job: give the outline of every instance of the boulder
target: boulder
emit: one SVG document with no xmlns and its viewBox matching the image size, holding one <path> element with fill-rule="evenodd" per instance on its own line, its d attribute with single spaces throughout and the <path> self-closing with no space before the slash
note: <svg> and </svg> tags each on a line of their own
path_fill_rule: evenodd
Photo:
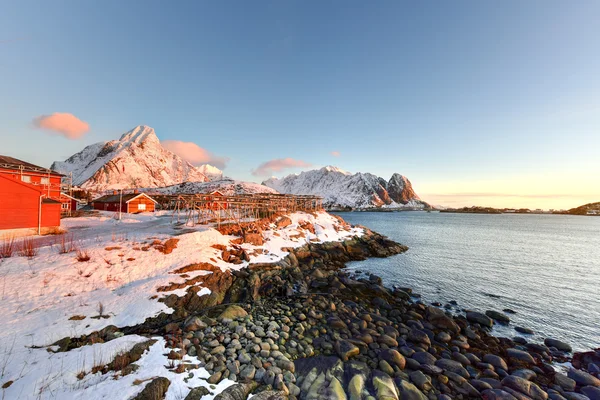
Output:
<svg viewBox="0 0 600 400">
<path fill-rule="evenodd" d="M 528 363 L 529 364 L 535 364 L 535 359 L 528 352 L 514 348 L 510 348 L 506 350 L 507 356 L 510 360 L 515 360 Z"/>
<path fill-rule="evenodd" d="M 487 389 L 489 390 L 484 390 L 482 393 L 483 399 L 488 400 L 516 400 L 518 399 L 509 393 L 500 389 Z"/>
<path fill-rule="evenodd" d="M 480 325 L 491 328 L 493 326 L 494 322 L 491 318 L 484 314 L 479 312 L 471 311 L 467 311 L 466 313 L 466 317 L 469 322 L 473 323 L 477 323 Z"/>
<path fill-rule="evenodd" d="M 469 378 L 470 376 L 467 370 L 458 362 L 453 360 L 445 359 L 440 359 L 435 362 L 436 366 L 446 371 L 449 371 L 458 375 L 464 378 Z"/>
<path fill-rule="evenodd" d="M 567 391 L 574 391 L 576 386 L 576 381 L 559 372 L 557 372 L 554 376 L 554 382 L 562 388 Z"/>
<path fill-rule="evenodd" d="M 515 331 L 525 334 L 534 334 L 534 332 L 532 329 L 524 327 L 516 326 L 514 327 Z"/>
<path fill-rule="evenodd" d="M 211 392 L 206 388 L 207 387 L 201 386 L 192 389 L 185 398 L 184 400 L 201 400 L 203 396 L 207 395 Z"/>
<path fill-rule="evenodd" d="M 503 313 L 492 310 L 486 310 L 485 315 L 503 324 L 507 324 L 510 322 L 510 318 L 508 316 Z"/>
<path fill-rule="evenodd" d="M 132 399 L 134 400 L 160 400 L 164 399 L 166 393 L 170 385 L 170 380 L 164 377 L 156 378 L 149 382 L 139 394 Z"/>
<path fill-rule="evenodd" d="M 403 400 L 427 400 L 427 397 L 414 385 L 405 380 L 401 379 L 396 379 L 395 381 L 399 394 L 399 398 Z"/>
<path fill-rule="evenodd" d="M 344 361 L 348 361 L 348 359 L 357 355 L 360 353 L 360 349 L 356 346 L 348 341 L 343 339 L 336 341 L 334 347 L 340 358 Z"/>
<path fill-rule="evenodd" d="M 490 364 L 496 368 L 502 369 L 506 371 L 508 370 L 508 367 L 506 361 L 502 358 L 496 355 L 491 354 L 488 354 L 484 355 L 482 360 L 487 363 Z"/>
<path fill-rule="evenodd" d="M 431 342 L 429 337 L 426 333 L 421 330 L 414 328 L 410 330 L 410 331 L 407 338 L 409 342 L 410 341 L 414 343 L 423 344 L 427 346 L 427 347 L 431 345 Z"/>
<path fill-rule="evenodd" d="M 397 400 L 399 399 L 396 387 L 391 377 L 379 370 L 374 370 L 373 373 L 372 385 L 375 390 L 377 395 L 377 399 L 386 400 Z"/>
<path fill-rule="evenodd" d="M 380 352 L 379 357 L 383 360 L 387 361 L 389 364 L 394 365 L 401 369 L 404 369 L 406 364 L 406 360 L 403 355 L 396 350 L 392 349 L 385 349 Z"/>
<path fill-rule="evenodd" d="M 584 371 L 575 369 L 576 368 L 571 368 L 568 372 L 567 376 L 575 381 L 578 385 L 583 386 L 589 386 L 600 387 L 600 380 L 592 375 Z"/>
<path fill-rule="evenodd" d="M 581 392 L 592 400 L 600 400 L 600 388 L 592 386 L 586 386 L 582 388 L 581 387 Z"/>
<path fill-rule="evenodd" d="M 539 386 L 525 379 L 515 376 L 510 375 L 505 377 L 501 382 L 504 387 L 507 387 L 526 395 L 530 397 L 535 400 L 545 400 L 548 398 L 548 394 L 542 390 Z"/>
<path fill-rule="evenodd" d="M 221 320 L 228 319 L 232 320 L 238 318 L 242 318 L 248 315 L 248 313 L 241 307 L 237 305 L 230 305 L 219 315 L 218 319 Z"/>
<path fill-rule="evenodd" d="M 556 339 L 548 338 L 544 339 L 544 344 L 548 347 L 553 347 L 561 351 L 567 352 L 571 352 L 573 348 L 569 344 Z"/>
<path fill-rule="evenodd" d="M 184 324 L 184 330 L 188 332 L 191 331 L 195 331 L 203 329 L 205 329 L 208 325 L 198 317 L 197 316 L 193 316 L 188 319 Z"/>
<path fill-rule="evenodd" d="M 258 385 L 256 382 L 253 381 L 248 383 L 239 383 L 228 387 L 219 394 L 213 398 L 215 400 L 245 400 L 248 396 Z"/>
</svg>

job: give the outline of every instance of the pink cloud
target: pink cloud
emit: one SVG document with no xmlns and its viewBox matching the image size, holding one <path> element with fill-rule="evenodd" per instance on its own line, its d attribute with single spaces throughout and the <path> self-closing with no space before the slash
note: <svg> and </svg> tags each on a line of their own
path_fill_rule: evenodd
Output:
<svg viewBox="0 0 600 400">
<path fill-rule="evenodd" d="M 186 142 L 174 140 L 165 140 L 160 142 L 163 146 L 163 147 L 184 159 L 194 165 L 210 164 L 221 169 L 225 168 L 226 164 L 229 160 L 227 157 L 217 157 L 205 149 L 192 142 Z"/>
<path fill-rule="evenodd" d="M 86 133 L 89 131 L 89 124 L 86 122 L 81 120 L 72 114 L 68 113 L 54 113 L 50 115 L 42 115 L 33 119 L 33 124 L 38 128 L 52 131 L 69 139 L 79 139 Z"/>
<path fill-rule="evenodd" d="M 285 169 L 296 168 L 309 167 L 312 165 L 304 161 L 291 158 L 287 158 L 270 160 L 259 165 L 257 169 L 253 170 L 252 173 L 254 176 L 269 175 L 274 172 L 278 172 Z"/>
<path fill-rule="evenodd" d="M 335 157 L 340 157 L 341 153 L 338 151 L 332 151 L 330 154 Z"/>
</svg>

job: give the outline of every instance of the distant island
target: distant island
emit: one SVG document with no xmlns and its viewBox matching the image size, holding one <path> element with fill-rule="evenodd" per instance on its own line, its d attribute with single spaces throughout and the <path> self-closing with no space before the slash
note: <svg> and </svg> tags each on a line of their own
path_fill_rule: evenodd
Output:
<svg viewBox="0 0 600 400">
<path fill-rule="evenodd" d="M 527 208 L 514 209 L 506 208 L 498 208 L 477 206 L 457 208 L 446 208 L 439 211 L 443 213 L 460 213 L 483 214 L 547 214 L 570 215 L 600 216 L 600 202 L 590 203 L 574 208 L 567 210 L 556 210 L 552 209 L 548 210 L 536 209 L 532 210 Z"/>
</svg>

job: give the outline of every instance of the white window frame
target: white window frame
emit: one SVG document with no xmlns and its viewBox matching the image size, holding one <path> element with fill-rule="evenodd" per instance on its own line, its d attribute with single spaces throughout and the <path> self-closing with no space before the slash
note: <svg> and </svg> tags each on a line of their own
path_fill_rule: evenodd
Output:
<svg viewBox="0 0 600 400">
<path fill-rule="evenodd" d="M 146 211 L 146 204 L 144 203 L 139 203 L 138 206 L 138 211 Z"/>
<path fill-rule="evenodd" d="M 61 203 L 61 209 L 64 210 L 68 210 L 69 208 L 69 203 Z"/>
<path fill-rule="evenodd" d="M 48 177 L 41 177 L 40 184 L 45 185 L 51 184 L 50 183 L 50 181 Z"/>
<path fill-rule="evenodd" d="M 29 175 L 21 175 L 21 181 L 27 183 L 31 183 L 31 176 Z"/>
</svg>

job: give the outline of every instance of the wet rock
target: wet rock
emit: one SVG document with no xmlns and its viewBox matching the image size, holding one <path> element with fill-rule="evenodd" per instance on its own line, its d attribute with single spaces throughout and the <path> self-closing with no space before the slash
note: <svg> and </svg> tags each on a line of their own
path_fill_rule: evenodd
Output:
<svg viewBox="0 0 600 400">
<path fill-rule="evenodd" d="M 510 318 L 504 314 L 493 310 L 489 310 L 485 312 L 485 315 L 500 323 L 504 324 L 508 324 L 510 322 Z"/>
<path fill-rule="evenodd" d="M 414 371 L 409 374 L 409 375 L 411 382 L 413 382 L 415 386 L 421 390 L 423 390 L 428 391 L 432 389 L 431 380 L 431 378 L 426 375 L 421 371 Z"/>
<path fill-rule="evenodd" d="M 398 347 L 398 342 L 393 338 L 389 336 L 384 334 L 385 335 L 381 335 L 378 339 L 378 342 L 386 345 L 390 347 Z"/>
<path fill-rule="evenodd" d="M 167 378 L 163 377 L 158 377 L 149 382 L 139 394 L 132 399 L 135 400 L 159 400 L 164 399 L 166 393 L 169 387 L 171 382 Z"/>
<path fill-rule="evenodd" d="M 536 384 L 522 378 L 514 376 L 506 376 L 501 382 L 503 386 L 510 388 L 528 396 L 535 400 L 545 400 L 548 398 L 548 394 L 545 392 L 538 386 Z"/>
<path fill-rule="evenodd" d="M 464 378 L 469 378 L 469 374 L 467 370 L 458 362 L 453 360 L 445 359 L 440 359 L 435 362 L 436 366 L 444 370 L 444 371 L 448 371 L 456 374 Z"/>
<path fill-rule="evenodd" d="M 477 323 L 482 326 L 491 328 L 493 326 L 494 322 L 491 318 L 482 313 L 473 311 L 469 311 L 467 312 L 466 313 L 466 317 L 468 321 L 473 323 Z"/>
<path fill-rule="evenodd" d="M 520 370 L 513 371 L 511 375 L 519 377 L 530 381 L 535 379 L 537 376 L 536 372 L 532 370 L 528 369 L 518 369 Z"/>
<path fill-rule="evenodd" d="M 524 327 L 519 326 L 515 326 L 514 330 L 520 333 L 527 334 L 534 334 L 534 332 L 532 329 Z"/>
<path fill-rule="evenodd" d="M 562 388 L 566 390 L 567 391 L 574 391 L 576 386 L 576 381 L 559 372 L 557 372 L 554 376 L 554 382 Z"/>
<path fill-rule="evenodd" d="M 429 337 L 426 333 L 421 330 L 413 328 L 410 331 L 407 338 L 410 341 L 414 343 L 425 344 L 426 346 L 430 346 L 431 342 Z"/>
<path fill-rule="evenodd" d="M 592 375 L 584 371 L 575 369 L 571 367 L 568 372 L 567 376 L 575 381 L 578 385 L 583 386 L 589 386 L 600 387 L 600 380 Z"/>
<path fill-rule="evenodd" d="M 561 351 L 567 352 L 571 352 L 573 348 L 569 344 L 556 339 L 548 338 L 544 339 L 544 344 L 548 347 L 553 347 Z"/>
<path fill-rule="evenodd" d="M 411 357 L 411 358 L 419 362 L 419 364 L 434 365 L 436 365 L 435 364 L 437 360 L 433 355 L 427 352 L 422 351 L 414 353 Z"/>
<path fill-rule="evenodd" d="M 499 356 L 492 354 L 485 354 L 482 360 L 485 362 L 490 364 L 496 368 L 499 368 L 504 370 L 508 370 L 508 367 L 505 360 Z"/>
<path fill-rule="evenodd" d="M 581 387 L 581 392 L 592 400 L 600 400 L 600 388 L 592 386 L 586 386 L 582 388 Z"/>
<path fill-rule="evenodd" d="M 516 400 L 518 399 L 509 393 L 500 389 L 493 389 L 491 390 L 486 390 L 482 392 L 483 398 L 486 400 Z"/>
<path fill-rule="evenodd" d="M 507 356 L 510 360 L 515 360 L 523 362 L 530 364 L 535 364 L 535 360 L 528 352 L 521 350 L 513 348 L 510 348 L 506 350 Z"/>
</svg>

